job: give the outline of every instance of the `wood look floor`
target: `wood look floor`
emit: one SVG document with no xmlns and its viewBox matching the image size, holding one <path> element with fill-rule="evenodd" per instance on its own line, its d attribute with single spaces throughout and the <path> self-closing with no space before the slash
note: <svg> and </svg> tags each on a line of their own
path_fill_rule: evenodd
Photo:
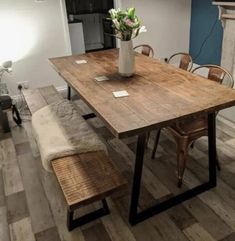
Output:
<svg viewBox="0 0 235 241">
<path fill-rule="evenodd" d="M 135 154 L 136 138 L 129 138 L 121 141 L 113 137 L 111 133 L 106 129 L 101 121 L 96 118 L 88 121 L 107 145 L 111 157 L 130 184 L 120 192 L 113 195 L 108 201 L 111 210 L 111 214 L 99 220 L 86 225 L 69 233 L 66 227 L 66 206 L 60 189 L 54 175 L 43 170 L 37 148 L 33 139 L 30 121 L 25 121 L 21 129 L 11 122 L 11 134 L 0 134 L 0 241 L 111 241 L 216 241 L 235 241 L 235 125 L 220 117 L 217 121 L 217 141 L 218 153 L 223 170 L 218 174 L 218 184 L 216 188 L 171 209 L 133 227 L 129 225 L 128 220 L 129 201 L 133 167 Z M 140 205 L 140 209 L 149 206 L 156 200 L 161 200 L 182 191 L 177 188 L 175 145 L 166 135 L 162 134 L 155 161 L 150 158 L 155 132 L 153 132 L 146 151 L 145 164 L 143 175 L 143 182 Z M 186 173 L 182 190 L 186 189 L 206 180 L 207 176 L 207 138 L 202 138 L 195 143 L 195 148 L 191 149 Z M 77 101 L 82 113 L 89 111 L 81 101 Z M 97 203 L 85 209 L 90 209 L 99 204 Z"/>
</svg>

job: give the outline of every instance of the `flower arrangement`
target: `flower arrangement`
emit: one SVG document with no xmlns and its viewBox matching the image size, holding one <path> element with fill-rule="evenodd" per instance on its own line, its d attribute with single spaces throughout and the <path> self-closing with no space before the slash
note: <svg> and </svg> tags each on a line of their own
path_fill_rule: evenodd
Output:
<svg viewBox="0 0 235 241">
<path fill-rule="evenodd" d="M 145 32 L 147 31 L 145 26 L 141 26 L 141 23 L 139 19 L 135 14 L 135 8 L 130 8 L 125 11 L 121 11 L 120 9 L 113 9 L 109 10 L 110 16 L 113 23 L 113 27 L 115 30 L 115 36 L 121 40 L 124 41 L 128 41 L 138 36 L 141 32 Z"/>
</svg>

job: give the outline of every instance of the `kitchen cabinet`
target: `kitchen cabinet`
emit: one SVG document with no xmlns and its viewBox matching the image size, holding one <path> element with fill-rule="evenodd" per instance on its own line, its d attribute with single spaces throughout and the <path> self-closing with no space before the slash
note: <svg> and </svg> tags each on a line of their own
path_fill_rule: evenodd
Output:
<svg viewBox="0 0 235 241">
<path fill-rule="evenodd" d="M 109 0 L 98 0 L 100 1 L 94 0 L 66 0 L 66 6 L 68 15 L 69 14 L 77 14 L 96 13 L 107 13 L 109 9 L 113 8 L 113 1 Z"/>
</svg>

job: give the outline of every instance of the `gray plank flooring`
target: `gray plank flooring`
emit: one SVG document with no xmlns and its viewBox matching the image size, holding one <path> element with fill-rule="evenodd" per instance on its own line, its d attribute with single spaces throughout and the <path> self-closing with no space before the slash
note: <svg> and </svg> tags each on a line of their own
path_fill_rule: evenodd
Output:
<svg viewBox="0 0 235 241">
<path fill-rule="evenodd" d="M 111 214 L 71 232 L 66 231 L 66 206 L 61 190 L 53 173 L 46 172 L 42 167 L 39 153 L 32 135 L 31 122 L 25 119 L 21 128 L 17 127 L 12 121 L 10 116 L 11 134 L 2 134 L 0 129 L 0 241 L 110 241 L 235 241 L 235 124 L 218 116 L 217 125 L 217 141 L 218 153 L 222 167 L 222 171 L 218 175 L 218 187 L 200 195 L 149 219 L 135 226 L 130 226 L 128 222 L 128 214 L 136 144 L 136 137 L 128 138 L 121 141 L 113 137 L 98 118 L 93 119 L 88 121 L 107 146 L 110 156 L 128 181 L 127 187 L 108 198 Z M 142 209 L 152 204 L 157 200 L 162 200 L 167 196 L 175 195 L 206 180 L 208 171 L 207 148 L 207 138 L 202 138 L 196 142 L 194 148 L 189 151 L 189 157 L 182 190 L 178 189 L 176 177 L 176 157 L 174 141 L 164 132 L 161 136 L 158 150 L 154 161 L 150 157 L 156 132 L 152 132 L 145 155 L 142 188 L 139 207 Z M 76 100 L 80 112 L 85 115 L 91 111 L 81 100 Z M 99 204 L 94 204 L 90 209 Z"/>
</svg>

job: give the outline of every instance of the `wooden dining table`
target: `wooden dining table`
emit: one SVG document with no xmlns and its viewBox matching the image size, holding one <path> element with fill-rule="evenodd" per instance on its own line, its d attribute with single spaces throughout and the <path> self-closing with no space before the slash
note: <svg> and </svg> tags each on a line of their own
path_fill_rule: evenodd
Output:
<svg viewBox="0 0 235 241">
<path fill-rule="evenodd" d="M 133 225 L 184 201 L 210 189 L 216 187 L 216 114 L 219 110 L 230 107 L 235 105 L 235 91 L 228 88 L 215 82 L 165 63 L 162 63 L 155 59 L 136 53 L 135 58 L 135 62 L 136 70 L 134 75 L 128 78 L 122 77 L 118 74 L 118 49 L 112 49 L 110 50 L 100 51 L 73 56 L 69 56 L 54 58 L 50 59 L 51 64 L 62 78 L 67 82 L 69 97 L 71 88 L 76 91 L 86 104 L 90 107 L 93 112 L 90 116 L 98 116 L 115 137 L 122 138 L 133 136 L 138 136 L 129 215 L 129 222 Z M 138 210 L 142 174 L 147 134 L 152 131 L 192 117 L 196 118 L 202 116 L 208 116 L 209 176 L 209 181 L 170 198 L 160 203 L 158 202 L 153 206 L 141 211 Z M 130 95 L 122 98 L 115 98 L 112 92 L 126 90 Z M 95 77 L 106 76 L 109 80 L 101 81 L 97 81 Z"/>
</svg>

